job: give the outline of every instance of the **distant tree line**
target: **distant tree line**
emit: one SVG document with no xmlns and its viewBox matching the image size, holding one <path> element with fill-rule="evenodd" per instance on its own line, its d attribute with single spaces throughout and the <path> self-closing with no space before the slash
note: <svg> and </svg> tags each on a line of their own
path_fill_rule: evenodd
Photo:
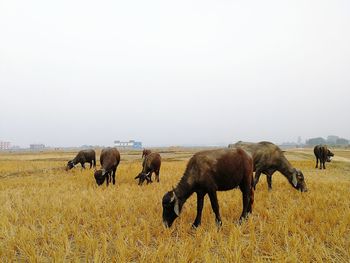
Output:
<svg viewBox="0 0 350 263">
<path fill-rule="evenodd" d="M 307 139 L 305 144 L 309 146 L 314 146 L 320 144 L 324 144 L 336 146 L 348 146 L 349 144 L 349 140 L 346 140 L 348 139 L 337 137 L 339 136 L 330 135 L 325 139 L 321 137 L 319 137 Z"/>
</svg>

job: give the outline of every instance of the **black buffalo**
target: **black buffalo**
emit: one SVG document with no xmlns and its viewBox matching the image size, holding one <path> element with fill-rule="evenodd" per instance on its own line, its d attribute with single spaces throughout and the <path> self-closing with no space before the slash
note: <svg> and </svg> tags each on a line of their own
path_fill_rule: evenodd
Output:
<svg viewBox="0 0 350 263">
<path fill-rule="evenodd" d="M 192 227 L 198 227 L 201 223 L 201 218 L 205 194 L 208 194 L 210 199 L 212 208 L 215 214 L 216 223 L 219 227 L 222 224 L 217 196 L 217 191 L 224 191 L 239 187 L 242 193 L 243 205 L 243 210 L 240 218 L 244 220 L 251 211 L 254 200 L 253 177 L 253 160 L 249 153 L 240 148 L 236 149 L 225 149 L 204 151 L 196 153 L 190 160 L 183 176 L 175 189 L 166 193 L 162 199 L 163 213 L 163 222 L 166 227 L 170 227 L 179 215 L 185 202 L 193 193 L 197 193 L 197 215 Z"/>
<path fill-rule="evenodd" d="M 110 147 L 103 149 L 101 152 L 100 159 L 101 167 L 102 169 L 95 171 L 94 175 L 97 185 L 102 185 L 106 180 L 107 187 L 111 181 L 115 184 L 115 177 L 118 164 L 119 166 L 120 160 L 120 155 L 119 151 L 115 148 L 111 148 Z"/>
<path fill-rule="evenodd" d="M 278 171 L 286 177 L 288 181 L 294 188 L 303 192 L 307 192 L 307 187 L 304 178 L 303 173 L 299 170 L 293 167 L 284 155 L 283 151 L 276 145 L 270 142 L 263 141 L 258 143 L 252 143 L 240 141 L 234 144 L 230 144 L 229 147 L 240 147 L 244 149 L 249 152 L 252 156 L 254 161 L 254 170 L 255 172 L 254 189 L 260 178 L 261 172 L 267 176 L 268 189 L 271 190 L 272 188 L 272 176 L 274 172 Z"/>
<path fill-rule="evenodd" d="M 152 179 L 151 179 L 153 171 L 155 173 L 157 182 L 159 182 L 159 176 L 161 164 L 161 157 L 159 153 L 155 153 L 150 153 L 146 155 L 144 160 L 143 161 L 143 167 L 142 172 L 138 174 L 139 175 L 135 177 L 135 179 L 139 179 L 139 185 L 142 185 L 145 180 L 147 180 L 147 184 L 152 183 Z"/>
<path fill-rule="evenodd" d="M 83 150 L 79 151 L 75 158 L 72 160 L 68 161 L 66 168 L 66 170 L 69 170 L 79 163 L 80 163 L 83 169 L 85 169 L 85 163 L 89 163 L 90 165 L 90 169 L 96 166 L 96 154 L 94 150 L 90 149 L 91 150 Z"/>
<path fill-rule="evenodd" d="M 335 156 L 334 155 L 328 148 L 326 145 L 316 145 L 314 148 L 314 154 L 316 158 L 316 167 L 314 168 L 318 168 L 318 161 L 320 161 L 320 165 L 319 169 L 326 169 L 325 162 L 331 162 L 331 157 Z"/>
</svg>

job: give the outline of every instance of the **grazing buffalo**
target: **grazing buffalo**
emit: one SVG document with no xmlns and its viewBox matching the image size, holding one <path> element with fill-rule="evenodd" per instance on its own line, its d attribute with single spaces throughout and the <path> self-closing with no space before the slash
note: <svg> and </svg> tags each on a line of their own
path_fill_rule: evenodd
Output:
<svg viewBox="0 0 350 263">
<path fill-rule="evenodd" d="M 145 180 L 147 180 L 147 184 L 152 182 L 151 176 L 152 177 L 153 172 L 155 173 L 157 182 L 159 182 L 159 174 L 161 163 L 161 157 L 159 153 L 151 153 L 144 157 L 143 166 L 142 172 L 139 175 L 135 177 L 135 179 L 139 179 L 139 185 L 142 185 Z"/>
<path fill-rule="evenodd" d="M 84 168 L 85 170 L 85 163 L 89 163 L 90 165 L 90 170 L 92 167 L 96 167 L 96 154 L 94 150 L 90 149 L 91 150 L 83 150 L 79 151 L 75 158 L 72 160 L 68 161 L 66 168 L 66 170 L 69 170 L 73 168 L 76 164 L 80 163 L 83 169 Z"/>
<path fill-rule="evenodd" d="M 316 145 L 314 148 L 314 154 L 316 158 L 316 167 L 314 168 L 318 168 L 318 162 L 320 159 L 320 165 L 319 169 L 326 169 L 325 164 L 325 162 L 331 162 L 331 157 L 335 156 L 334 155 L 328 148 L 326 145 Z"/>
<path fill-rule="evenodd" d="M 287 178 L 289 183 L 296 189 L 306 193 L 307 189 L 303 174 L 300 170 L 293 168 L 289 161 L 287 160 L 282 151 L 279 147 L 272 143 L 263 141 L 263 142 L 256 143 L 242 142 L 240 141 L 235 144 L 230 144 L 229 147 L 240 147 L 246 150 L 252 155 L 254 162 L 255 179 L 254 182 L 254 190 L 259 180 L 261 173 L 265 174 L 267 177 L 268 189 L 271 190 L 272 188 L 272 176 L 275 171 L 279 171 L 281 173 Z"/>
<path fill-rule="evenodd" d="M 204 151 L 196 153 L 190 160 L 183 176 L 175 189 L 166 193 L 162 199 L 163 213 L 163 222 L 166 227 L 171 227 L 175 219 L 179 216 L 183 206 L 187 199 L 195 192 L 197 195 L 197 216 L 192 226 L 195 228 L 201 224 L 201 217 L 205 194 L 208 194 L 210 199 L 212 208 L 215 214 L 217 226 L 221 226 L 222 224 L 217 196 L 217 191 L 224 191 L 239 187 L 242 193 L 243 201 L 243 209 L 240 220 L 246 218 L 248 214 L 252 212 L 252 207 L 254 200 L 253 177 L 253 160 L 249 153 L 240 148 L 226 149 Z"/>
<path fill-rule="evenodd" d="M 148 149 L 144 149 L 142 153 L 142 158 L 146 157 L 147 155 L 151 154 L 152 151 Z"/>
<path fill-rule="evenodd" d="M 107 187 L 111 181 L 112 178 L 113 180 L 113 184 L 115 184 L 115 178 L 117 166 L 119 165 L 120 159 L 120 155 L 119 151 L 115 148 L 111 148 L 110 147 L 103 149 L 100 156 L 100 161 L 102 169 L 95 171 L 94 175 L 96 182 L 98 185 L 102 185 L 106 179 L 106 181 Z"/>
</svg>

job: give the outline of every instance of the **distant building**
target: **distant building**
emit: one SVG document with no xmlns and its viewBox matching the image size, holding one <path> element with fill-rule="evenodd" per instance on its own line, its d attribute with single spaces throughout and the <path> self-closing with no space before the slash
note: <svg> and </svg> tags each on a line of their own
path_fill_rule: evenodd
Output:
<svg viewBox="0 0 350 263">
<path fill-rule="evenodd" d="M 118 148 L 131 149 L 142 149 L 142 142 L 138 142 L 133 140 L 129 140 L 128 142 L 122 141 L 116 140 L 118 141 L 114 141 L 114 146 Z"/>
<path fill-rule="evenodd" d="M 30 144 L 30 150 L 35 150 L 33 151 L 41 150 L 45 149 L 45 145 L 43 144 Z"/>
<path fill-rule="evenodd" d="M 330 135 L 326 138 L 328 139 L 326 140 L 328 144 L 334 145 L 337 144 L 337 139 L 338 141 L 339 137 L 335 135 Z"/>
<path fill-rule="evenodd" d="M 315 138 L 311 138 L 307 140 L 306 141 L 306 145 L 311 146 L 313 146 L 321 144 L 325 144 L 327 143 L 326 140 L 321 137 L 317 137 Z"/>
<path fill-rule="evenodd" d="M 9 142 L 4 141 L 0 141 L 0 150 L 9 150 L 11 147 L 11 143 Z"/>
</svg>

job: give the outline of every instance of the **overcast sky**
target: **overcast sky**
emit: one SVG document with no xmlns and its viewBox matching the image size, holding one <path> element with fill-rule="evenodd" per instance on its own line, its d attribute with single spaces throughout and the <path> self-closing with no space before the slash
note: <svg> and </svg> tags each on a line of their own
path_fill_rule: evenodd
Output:
<svg viewBox="0 0 350 263">
<path fill-rule="evenodd" d="M 334 134 L 350 139 L 350 1 L 268 1 L 202 1 L 166 1 L 162 0 L 92 1 L 0 0 L 0 139 L 22 146 L 32 143 L 42 143 L 53 146 L 79 146 L 83 144 L 111 145 L 114 140 L 140 139 L 146 146 L 226 144 L 240 140 L 251 141 L 269 140 L 275 142 L 296 141 L 298 136 L 305 138 Z"/>
</svg>

